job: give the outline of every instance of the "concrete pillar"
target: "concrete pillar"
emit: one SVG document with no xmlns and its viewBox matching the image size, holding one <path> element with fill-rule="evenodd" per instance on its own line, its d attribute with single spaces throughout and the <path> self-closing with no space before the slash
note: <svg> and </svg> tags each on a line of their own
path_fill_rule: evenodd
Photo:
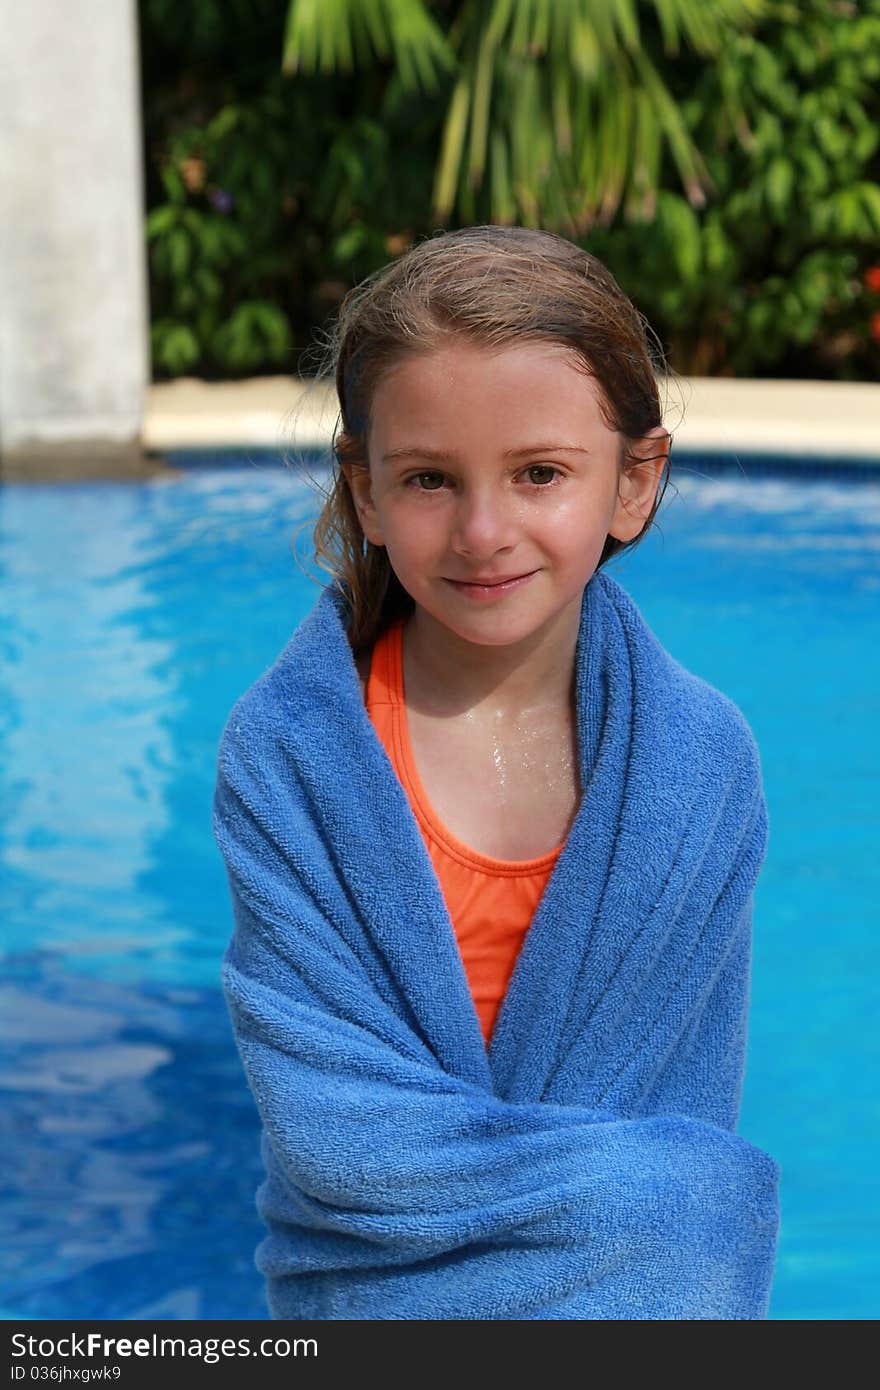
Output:
<svg viewBox="0 0 880 1390">
<path fill-rule="evenodd" d="M 99 461 L 99 470 L 127 472 L 137 457 L 149 364 L 136 0 L 4 0 L 0 30 L 0 456 L 4 477 L 82 470 L 89 458 Z"/>
</svg>

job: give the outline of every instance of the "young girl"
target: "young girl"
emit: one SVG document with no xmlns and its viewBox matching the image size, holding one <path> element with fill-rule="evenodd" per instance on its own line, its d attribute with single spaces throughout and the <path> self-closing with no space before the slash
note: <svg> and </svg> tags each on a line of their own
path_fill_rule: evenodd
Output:
<svg viewBox="0 0 880 1390">
<path fill-rule="evenodd" d="M 222 966 L 224 989 L 242 1062 L 263 1123 L 264 1182 L 256 1201 L 269 1233 L 256 1252 L 275 1318 L 764 1318 L 778 1231 L 778 1165 L 735 1133 L 744 1070 L 753 888 L 766 849 L 767 821 L 756 745 L 737 706 L 666 653 L 604 564 L 643 537 L 658 507 L 669 450 L 645 323 L 600 262 L 558 235 L 519 228 L 472 227 L 425 240 L 347 296 L 332 345 L 342 427 L 334 446 L 340 468 L 315 531 L 316 553 L 334 577 L 272 668 L 235 704 L 220 742 L 214 824 L 229 876 L 236 927 Z"/>
</svg>

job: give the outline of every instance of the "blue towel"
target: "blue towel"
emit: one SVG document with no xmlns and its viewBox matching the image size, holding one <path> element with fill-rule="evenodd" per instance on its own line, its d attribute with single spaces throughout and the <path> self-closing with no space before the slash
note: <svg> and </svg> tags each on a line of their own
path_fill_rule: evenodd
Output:
<svg viewBox="0 0 880 1390">
<path fill-rule="evenodd" d="M 762 1319 L 767 1314 L 779 1223 L 777 1162 L 735 1134 L 745 1065 L 754 886 L 767 846 L 767 816 L 757 744 L 738 706 L 666 653 L 623 588 L 600 569 L 584 590 L 576 655 L 578 746 L 584 792 L 578 814 L 534 916 L 487 1050 L 442 892 L 406 796 L 364 706 L 347 632 L 348 594 L 342 581 L 325 587 L 274 663 L 233 706 L 220 741 L 213 825 L 229 878 L 235 927 L 222 964 L 222 983 L 240 1058 L 262 1122 L 261 1153 L 266 1175 L 255 1200 L 267 1233 L 255 1252 L 274 1319 Z"/>
</svg>

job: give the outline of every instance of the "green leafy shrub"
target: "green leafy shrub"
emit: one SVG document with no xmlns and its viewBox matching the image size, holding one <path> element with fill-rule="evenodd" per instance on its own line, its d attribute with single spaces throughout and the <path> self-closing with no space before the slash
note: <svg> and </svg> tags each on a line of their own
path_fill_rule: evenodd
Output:
<svg viewBox="0 0 880 1390">
<path fill-rule="evenodd" d="M 302 57 L 331 10 L 278 0 L 140 0 L 153 369 L 157 378 L 193 373 L 209 378 L 310 370 L 310 345 L 348 288 L 436 227 L 487 221 L 532 221 L 574 237 L 604 259 L 657 329 L 675 367 L 685 373 L 876 378 L 880 362 L 880 288 L 870 278 L 880 259 L 880 0 L 713 0 L 713 14 L 730 13 L 732 27 L 714 58 L 709 10 L 693 0 L 646 0 L 615 6 L 621 81 L 641 73 L 631 102 L 597 114 L 595 149 L 582 111 L 577 151 L 583 170 L 602 170 L 603 198 L 585 198 L 562 152 L 575 103 L 564 25 L 579 21 L 574 57 L 589 70 L 602 51 L 578 4 L 563 12 L 549 0 L 508 0 L 496 7 L 471 0 L 400 0 L 374 9 L 399 20 L 398 38 L 355 24 L 356 0 L 338 0 L 332 14 L 352 20 L 354 40 L 314 46 L 312 68 Z M 456 165 L 450 140 L 470 40 L 503 9 L 511 33 L 496 44 L 497 88 L 477 65 L 468 127 L 461 107 L 462 164 Z M 637 131 L 631 162 L 616 157 L 614 129 Z M 447 216 L 435 214 L 439 194 L 453 201 Z"/>
<path fill-rule="evenodd" d="M 880 0 L 855 3 L 804 0 L 775 6 L 755 33 L 738 35 L 716 65 L 677 71 L 670 84 L 681 95 L 689 127 L 705 158 L 714 186 L 705 209 L 698 213 L 671 187 L 661 192 L 653 221 L 597 231 L 589 241 L 595 252 L 615 263 L 622 281 L 651 320 L 661 324 L 677 369 L 698 374 L 766 375 L 876 380 L 880 363 L 876 297 L 865 277 L 880 255 Z M 729 111 L 731 95 L 742 110 L 735 121 Z"/>
</svg>

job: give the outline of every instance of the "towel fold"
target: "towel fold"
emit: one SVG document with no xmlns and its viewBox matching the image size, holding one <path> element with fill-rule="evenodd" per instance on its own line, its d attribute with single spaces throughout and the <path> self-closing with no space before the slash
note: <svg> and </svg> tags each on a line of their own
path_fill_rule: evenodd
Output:
<svg viewBox="0 0 880 1390">
<path fill-rule="evenodd" d="M 235 927 L 222 964 L 222 983 L 239 1054 L 262 1121 L 263 1181 L 255 1200 L 268 1232 L 255 1252 L 273 1317 L 315 1319 L 762 1319 L 767 1314 L 777 1242 L 779 1165 L 735 1133 L 745 1065 L 754 886 L 765 854 L 768 826 L 757 746 L 738 706 L 665 652 L 623 587 L 599 570 L 584 590 L 576 655 L 577 733 L 583 795 L 578 813 L 526 936 L 487 1051 L 442 893 L 409 803 L 365 709 L 347 633 L 349 599 L 343 583 L 326 586 L 275 662 L 233 706 L 220 741 L 213 825 L 229 878 Z"/>
</svg>

